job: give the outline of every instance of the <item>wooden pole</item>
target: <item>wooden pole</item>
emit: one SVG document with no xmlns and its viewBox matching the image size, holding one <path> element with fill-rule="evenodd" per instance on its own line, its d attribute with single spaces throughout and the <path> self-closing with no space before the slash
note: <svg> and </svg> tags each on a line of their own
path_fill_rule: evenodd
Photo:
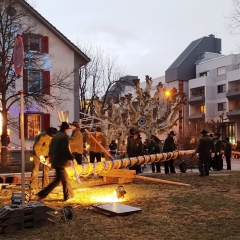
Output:
<svg viewBox="0 0 240 240">
<path fill-rule="evenodd" d="M 87 133 L 91 140 L 93 140 L 101 149 L 110 159 L 115 160 L 109 152 L 97 141 L 87 129 L 84 129 L 86 133 Z"/>
<path fill-rule="evenodd" d="M 187 184 L 176 182 L 164 180 L 152 178 L 142 176 L 136 175 L 135 178 L 137 179 L 149 181 L 154 182 L 160 183 L 173 185 L 184 186 L 190 186 L 190 184 Z"/>
</svg>

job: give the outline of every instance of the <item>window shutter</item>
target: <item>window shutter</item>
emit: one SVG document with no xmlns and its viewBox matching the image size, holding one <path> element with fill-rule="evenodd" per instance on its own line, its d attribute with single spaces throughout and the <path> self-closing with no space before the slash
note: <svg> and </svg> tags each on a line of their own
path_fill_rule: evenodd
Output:
<svg viewBox="0 0 240 240">
<path fill-rule="evenodd" d="M 49 37 L 47 36 L 42 36 L 42 38 L 41 45 L 42 43 L 41 52 L 44 53 L 49 53 Z"/>
<path fill-rule="evenodd" d="M 45 131 L 46 131 L 47 128 L 50 127 L 50 114 L 44 114 L 46 113 L 42 114 L 42 130 Z"/>
<path fill-rule="evenodd" d="M 27 139 L 28 135 L 28 114 L 26 113 L 24 113 L 24 138 Z M 20 112 L 19 114 L 19 138 L 21 138 L 21 130 L 20 125 L 21 127 L 20 118 Z"/>
<path fill-rule="evenodd" d="M 44 93 L 50 95 L 50 71 L 43 71 L 42 76 L 43 79 L 41 80 L 43 80 L 42 85 L 42 93 Z"/>
<path fill-rule="evenodd" d="M 23 90 L 26 95 L 28 92 L 28 71 L 29 70 L 25 69 L 23 71 Z"/>
<path fill-rule="evenodd" d="M 28 41 L 29 35 L 27 34 L 22 34 L 22 38 L 24 47 L 24 50 L 25 52 L 29 50 L 29 46 Z"/>
</svg>

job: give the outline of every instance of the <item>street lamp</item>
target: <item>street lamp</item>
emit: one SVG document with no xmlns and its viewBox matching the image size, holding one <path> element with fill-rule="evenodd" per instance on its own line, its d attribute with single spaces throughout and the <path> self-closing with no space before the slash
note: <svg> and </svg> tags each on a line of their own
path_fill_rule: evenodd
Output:
<svg viewBox="0 0 240 240">
<path fill-rule="evenodd" d="M 166 97 L 170 97 L 171 93 L 169 90 L 165 90 L 165 92 L 164 92 Z"/>
</svg>

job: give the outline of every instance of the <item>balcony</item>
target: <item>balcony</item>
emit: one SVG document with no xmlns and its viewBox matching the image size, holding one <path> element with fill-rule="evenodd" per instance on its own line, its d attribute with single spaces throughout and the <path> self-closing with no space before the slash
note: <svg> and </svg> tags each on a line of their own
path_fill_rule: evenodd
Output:
<svg viewBox="0 0 240 240">
<path fill-rule="evenodd" d="M 204 104 L 205 102 L 205 95 L 190 95 L 192 96 L 188 99 L 188 103 L 191 105 L 200 104 Z"/>
<path fill-rule="evenodd" d="M 203 119 L 201 120 L 205 119 L 205 114 L 200 113 L 198 114 L 192 114 L 188 116 L 188 119 L 191 120 L 199 120 Z"/>
<path fill-rule="evenodd" d="M 237 118 L 235 117 L 239 118 L 240 116 L 240 110 L 232 110 L 228 112 L 226 112 L 226 116 L 230 119 L 233 118 Z"/>
<path fill-rule="evenodd" d="M 236 90 L 238 91 L 228 91 L 226 94 L 226 98 L 227 96 L 228 100 L 239 100 L 240 98 L 240 90 Z"/>
<path fill-rule="evenodd" d="M 236 69 L 238 70 L 235 70 L 227 72 L 227 78 L 228 82 L 230 82 L 234 81 L 239 80 L 240 73 L 240 69 Z"/>
</svg>

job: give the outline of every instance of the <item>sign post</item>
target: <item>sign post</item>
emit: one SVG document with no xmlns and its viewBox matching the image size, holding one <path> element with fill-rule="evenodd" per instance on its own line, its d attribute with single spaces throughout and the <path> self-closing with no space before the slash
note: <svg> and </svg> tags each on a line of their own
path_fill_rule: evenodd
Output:
<svg viewBox="0 0 240 240">
<path fill-rule="evenodd" d="M 16 90 L 20 95 L 20 120 L 21 150 L 21 173 L 22 193 L 22 204 L 25 204 L 25 161 L 24 150 L 25 146 L 24 133 L 24 102 L 23 81 L 23 72 L 24 52 L 24 48 L 22 39 L 21 35 L 17 35 L 14 46 L 14 53 L 13 58 L 15 75 L 17 76 L 16 83 L 15 81 Z"/>
</svg>

